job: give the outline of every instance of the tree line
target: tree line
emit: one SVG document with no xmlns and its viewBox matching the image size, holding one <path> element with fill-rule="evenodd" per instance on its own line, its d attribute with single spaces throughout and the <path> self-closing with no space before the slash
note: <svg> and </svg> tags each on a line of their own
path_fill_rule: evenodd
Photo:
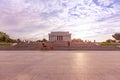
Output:
<svg viewBox="0 0 120 80">
<path fill-rule="evenodd" d="M 9 35 L 3 32 L 0 32 L 0 42 L 15 43 L 22 43 L 26 42 L 24 43 L 32 42 L 34 42 L 32 41 L 24 40 L 24 41 L 20 39 L 13 39 L 9 37 Z M 44 42 L 48 41 L 44 38 L 45 39 L 34 41 L 36 42 Z"/>
<path fill-rule="evenodd" d="M 0 42 L 8 42 L 8 43 L 20 43 L 20 42 L 23 42 L 20 39 L 12 39 L 12 38 L 10 38 L 9 35 L 3 32 L 0 32 Z M 120 40 L 120 33 L 116 33 L 112 35 L 112 36 L 115 40 Z M 38 40 L 35 42 L 48 41 L 46 39 L 43 39 L 43 40 Z M 114 42 L 114 40 L 111 39 L 108 39 L 106 42 Z M 81 41 L 81 40 L 77 40 L 77 41 Z M 75 40 L 76 41 L 76 40 Z"/>
<path fill-rule="evenodd" d="M 120 33 L 116 33 L 113 35 L 111 36 L 116 40 L 109 39 L 105 41 L 109 43 L 118 41 L 120 44 Z"/>
<path fill-rule="evenodd" d="M 9 37 L 9 35 L 3 32 L 0 32 L 0 42 L 4 42 L 11 43 L 17 43 L 22 41 L 19 39 L 13 39 Z"/>
</svg>

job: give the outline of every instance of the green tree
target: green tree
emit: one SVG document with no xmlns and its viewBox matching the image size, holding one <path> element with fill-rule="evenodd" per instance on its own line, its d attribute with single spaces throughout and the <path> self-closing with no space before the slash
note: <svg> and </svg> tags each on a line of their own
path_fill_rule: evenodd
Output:
<svg viewBox="0 0 120 80">
<path fill-rule="evenodd" d="M 47 40 L 45 38 L 41 41 L 43 42 L 47 42 Z"/>
<path fill-rule="evenodd" d="M 115 41 L 111 39 L 109 39 L 105 41 L 108 43 L 111 43 Z"/>
<path fill-rule="evenodd" d="M 78 38 L 79 39 L 72 39 L 72 42 L 83 42 L 83 40 Z"/>
<path fill-rule="evenodd" d="M 18 41 L 14 39 L 12 39 L 10 38 L 9 35 L 3 32 L 0 32 L 0 42 L 7 42 L 14 43 Z"/>
<path fill-rule="evenodd" d="M 0 42 L 8 42 L 10 38 L 9 37 L 6 33 L 0 32 Z"/>
<path fill-rule="evenodd" d="M 111 36 L 117 40 L 120 40 L 120 33 L 116 33 L 113 35 Z"/>
<path fill-rule="evenodd" d="M 41 42 L 41 40 L 37 40 L 36 42 Z"/>
<path fill-rule="evenodd" d="M 21 43 L 22 41 L 19 39 L 17 39 L 17 43 Z"/>
</svg>

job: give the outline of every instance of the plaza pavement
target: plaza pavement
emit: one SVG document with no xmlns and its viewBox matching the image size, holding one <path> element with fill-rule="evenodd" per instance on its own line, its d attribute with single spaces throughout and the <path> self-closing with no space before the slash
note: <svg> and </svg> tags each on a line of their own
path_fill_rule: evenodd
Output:
<svg viewBox="0 0 120 80">
<path fill-rule="evenodd" d="M 0 51 L 0 80 L 120 80 L 120 51 Z"/>
</svg>

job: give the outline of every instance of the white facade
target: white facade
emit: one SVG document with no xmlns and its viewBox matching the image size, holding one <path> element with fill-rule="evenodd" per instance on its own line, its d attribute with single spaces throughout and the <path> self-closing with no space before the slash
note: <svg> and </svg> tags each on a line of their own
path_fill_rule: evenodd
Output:
<svg viewBox="0 0 120 80">
<path fill-rule="evenodd" d="M 49 35 L 49 41 L 71 41 L 71 34 L 68 32 L 51 32 Z"/>
</svg>

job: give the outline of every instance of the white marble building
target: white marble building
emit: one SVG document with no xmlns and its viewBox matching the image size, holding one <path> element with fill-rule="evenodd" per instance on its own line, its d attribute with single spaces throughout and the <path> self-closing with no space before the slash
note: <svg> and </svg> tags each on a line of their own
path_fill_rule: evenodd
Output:
<svg viewBox="0 0 120 80">
<path fill-rule="evenodd" d="M 68 32 L 51 32 L 49 35 L 49 41 L 71 41 L 71 34 Z"/>
</svg>

